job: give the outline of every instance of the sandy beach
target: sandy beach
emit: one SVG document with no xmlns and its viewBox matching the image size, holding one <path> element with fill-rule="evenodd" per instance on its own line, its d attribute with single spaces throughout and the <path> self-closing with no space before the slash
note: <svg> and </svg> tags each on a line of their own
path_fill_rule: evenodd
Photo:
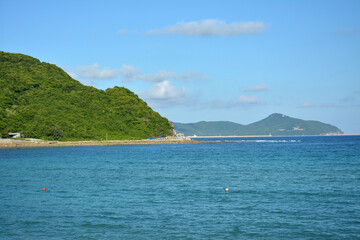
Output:
<svg viewBox="0 0 360 240">
<path fill-rule="evenodd" d="M 37 147 L 55 147 L 78 146 L 100 146 L 123 145 L 145 145 L 168 144 L 187 144 L 200 143 L 200 141 L 193 140 L 179 139 L 172 139 L 150 140 L 122 140 L 100 141 L 68 141 L 64 142 L 58 141 L 28 141 L 24 140 L 4 139 L 0 139 L 0 148 L 14 148 Z"/>
</svg>

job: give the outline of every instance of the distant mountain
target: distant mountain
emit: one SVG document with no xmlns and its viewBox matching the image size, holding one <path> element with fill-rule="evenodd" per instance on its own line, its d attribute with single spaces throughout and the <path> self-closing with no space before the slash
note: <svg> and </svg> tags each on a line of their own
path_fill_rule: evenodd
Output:
<svg viewBox="0 0 360 240">
<path fill-rule="evenodd" d="M 152 110 L 147 104 L 131 91 L 122 87 L 109 88 L 105 91 L 83 85 L 72 78 L 60 68 L 52 64 L 41 62 L 35 58 L 21 54 L 0 52 L 0 134 L 6 135 L 6 131 L 19 132 L 25 137 L 48 139 L 73 140 L 128 139 L 138 139 L 151 137 L 172 135 L 172 128 L 168 120 Z"/>
<path fill-rule="evenodd" d="M 200 136 L 236 136 L 259 135 L 285 136 L 290 135 L 315 135 L 338 134 L 343 134 L 343 132 L 338 128 L 332 125 L 323 123 L 318 121 L 307 121 L 290 117 L 279 113 L 274 113 L 264 119 L 257 122 L 246 125 L 225 121 L 202 122 L 185 124 L 181 123 L 174 123 L 175 130 L 182 133 L 186 136 L 191 136 L 195 135 Z"/>
</svg>

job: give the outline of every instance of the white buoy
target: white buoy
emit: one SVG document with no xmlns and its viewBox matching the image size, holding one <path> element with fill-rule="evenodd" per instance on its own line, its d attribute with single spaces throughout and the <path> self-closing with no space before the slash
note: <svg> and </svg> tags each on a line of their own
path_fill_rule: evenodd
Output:
<svg viewBox="0 0 360 240">
<path fill-rule="evenodd" d="M 229 189 L 227 188 L 225 188 L 225 192 L 228 193 L 229 191 Z"/>
</svg>

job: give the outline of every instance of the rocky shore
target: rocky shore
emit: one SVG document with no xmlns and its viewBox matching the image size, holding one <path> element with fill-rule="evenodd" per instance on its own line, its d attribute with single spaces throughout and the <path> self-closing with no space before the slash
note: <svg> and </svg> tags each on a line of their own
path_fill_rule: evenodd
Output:
<svg viewBox="0 0 360 240">
<path fill-rule="evenodd" d="M 100 146 L 123 145 L 145 145 L 168 144 L 187 144 L 200 143 L 200 141 L 184 139 L 170 139 L 148 140 L 122 140 L 100 141 L 68 141 L 64 142 L 58 141 L 46 141 L 24 140 L 0 139 L 0 148 L 10 148 L 45 147 L 55 147 L 78 146 Z"/>
</svg>

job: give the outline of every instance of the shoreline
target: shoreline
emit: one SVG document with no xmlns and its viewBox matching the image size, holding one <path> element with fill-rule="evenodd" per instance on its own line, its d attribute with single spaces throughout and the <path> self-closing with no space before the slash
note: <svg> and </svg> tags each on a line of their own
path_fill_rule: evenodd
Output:
<svg viewBox="0 0 360 240">
<path fill-rule="evenodd" d="M 57 141 L 30 141 L 22 140 L 4 139 L 0 139 L 0 148 L 21 148 L 44 147 L 62 147 L 85 146 L 115 146 L 120 145 L 118 146 L 125 145 L 149 145 L 172 144 L 189 144 L 202 143 L 201 141 L 193 140 L 172 139 L 152 140 L 121 140 L 99 141 L 69 141 L 65 142 Z"/>
<path fill-rule="evenodd" d="M 155 145 L 178 144 L 187 144 L 210 143 L 214 143 L 210 141 L 203 141 L 199 139 L 204 138 L 243 138 L 241 137 L 249 138 L 262 137 L 266 138 L 279 137 L 307 137 L 305 136 L 281 136 L 255 135 L 250 136 L 200 136 L 182 139 L 157 139 L 151 140 L 147 139 L 139 140 L 105 140 L 101 141 L 99 140 L 77 141 L 59 141 L 35 140 L 28 140 L 4 139 L 0 139 L 0 149 L 7 148 L 23 148 L 46 147 L 63 147 L 86 146 L 111 146 L 134 145 Z M 343 135 L 306 135 L 312 137 L 343 136 L 360 136 L 360 134 L 345 134 Z"/>
<path fill-rule="evenodd" d="M 319 137 L 338 136 L 360 136 L 360 134 L 336 134 L 332 135 L 274 135 L 276 136 L 270 135 L 253 135 L 235 136 L 187 136 L 190 137 L 191 139 L 204 138 L 247 138 L 266 137 L 270 138 L 275 137 Z"/>
</svg>

